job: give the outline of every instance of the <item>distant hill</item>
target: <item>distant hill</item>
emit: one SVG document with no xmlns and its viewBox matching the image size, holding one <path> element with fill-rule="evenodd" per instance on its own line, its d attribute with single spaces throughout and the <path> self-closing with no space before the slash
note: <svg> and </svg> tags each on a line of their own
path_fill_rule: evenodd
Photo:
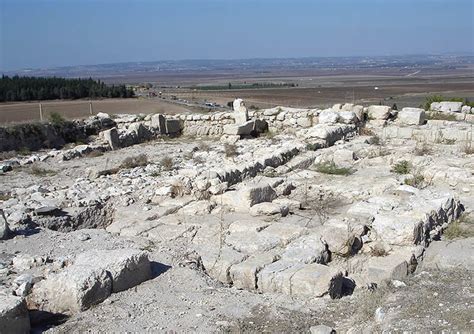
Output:
<svg viewBox="0 0 474 334">
<path fill-rule="evenodd" d="M 146 75 L 154 73 L 158 74 L 177 73 L 208 73 L 217 72 L 221 73 L 252 72 L 264 73 L 285 70 L 330 69 L 365 69 L 388 68 L 405 68 L 418 69 L 422 67 L 434 68 L 461 67 L 474 64 L 474 54 L 466 55 L 423 55 L 389 56 L 343 57 L 323 57 L 289 58 L 236 59 L 230 60 L 217 59 L 213 60 L 172 60 L 166 61 L 132 62 L 108 64 L 72 66 L 41 69 L 27 69 L 12 71 L 2 71 L 7 75 L 49 76 L 72 77 L 90 77 L 94 78 L 115 77 L 119 78 L 138 73 Z"/>
</svg>

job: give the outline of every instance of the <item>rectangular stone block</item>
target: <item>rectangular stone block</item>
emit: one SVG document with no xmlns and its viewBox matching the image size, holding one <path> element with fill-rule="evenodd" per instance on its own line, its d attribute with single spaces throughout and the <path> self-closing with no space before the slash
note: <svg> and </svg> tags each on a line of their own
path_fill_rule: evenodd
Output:
<svg viewBox="0 0 474 334">
<path fill-rule="evenodd" d="M 280 260 L 268 265 L 264 268 L 258 273 L 258 291 L 266 293 L 270 292 L 273 293 L 282 293 L 291 294 L 291 277 L 305 266 L 303 263 L 296 263 L 292 261 L 284 260 Z"/>
<path fill-rule="evenodd" d="M 291 290 L 285 292 L 289 295 L 311 297 L 321 297 L 328 294 L 331 298 L 340 298 L 342 295 L 343 277 L 344 278 L 342 271 L 336 268 L 332 268 L 325 265 L 315 263 L 307 265 L 300 270 L 297 271 L 291 278 Z"/>
<path fill-rule="evenodd" d="M 151 278 L 151 269 L 149 260 L 146 252 L 134 249 L 118 249 L 114 250 L 93 250 L 79 254 L 74 262 L 74 266 L 91 266 L 95 268 L 105 270 L 110 276 L 112 280 L 112 292 L 116 293 L 133 287 Z"/>
<path fill-rule="evenodd" d="M 30 320 L 28 311 L 25 300 L 21 297 L 13 296 L 10 291 L 5 289 L 0 289 L 0 333 L 16 333 L 25 334 L 30 333 Z"/>
<path fill-rule="evenodd" d="M 179 120 L 175 119 L 166 119 L 166 134 L 175 134 L 179 133 L 181 129 Z"/>
<path fill-rule="evenodd" d="M 257 289 L 257 275 L 259 271 L 267 265 L 275 262 L 278 258 L 276 254 L 269 252 L 271 253 L 263 253 L 257 254 L 238 264 L 234 265 L 230 268 L 230 274 L 232 281 L 233 285 L 237 288 L 242 289 L 253 290 Z"/>
<path fill-rule="evenodd" d="M 166 121 L 164 116 L 160 114 L 156 114 L 151 117 L 151 127 L 159 131 L 160 134 L 166 134 L 166 127 L 165 123 Z"/>
<path fill-rule="evenodd" d="M 105 270 L 96 268 L 72 265 L 59 273 L 50 275 L 44 280 L 35 284 L 28 300 L 29 308 L 53 313 L 66 314 L 72 314 L 81 312 L 105 300 L 112 293 L 112 280 Z"/>
</svg>

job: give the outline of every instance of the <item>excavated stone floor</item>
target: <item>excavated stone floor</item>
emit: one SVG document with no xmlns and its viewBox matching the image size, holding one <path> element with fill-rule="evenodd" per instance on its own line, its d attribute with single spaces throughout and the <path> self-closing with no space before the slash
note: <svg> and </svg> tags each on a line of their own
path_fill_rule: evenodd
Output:
<svg viewBox="0 0 474 334">
<path fill-rule="evenodd" d="M 471 234 L 474 215 L 474 159 L 457 144 L 433 143 L 420 149 L 420 142 L 410 139 L 381 139 L 375 135 L 358 135 L 353 127 L 341 124 L 326 127 L 333 137 L 330 148 L 313 139 L 313 128 L 238 140 L 233 147 L 209 137 L 182 137 L 148 142 L 99 155 L 64 161 L 52 159 L 19 168 L 0 176 L 1 207 L 16 237 L 0 242 L 0 283 L 4 290 L 24 294 L 34 331 L 66 332 L 98 331 L 303 332 L 318 324 L 325 324 L 339 331 L 384 330 L 474 330 L 474 320 L 466 310 L 472 310 L 472 237 L 453 257 L 467 257 L 453 268 L 435 269 L 444 250 L 429 255 L 431 245 L 445 242 L 444 232 L 450 224 L 463 220 Z M 417 310 L 418 300 L 435 305 L 439 310 L 426 313 Z M 146 155 L 146 160 L 135 166 L 124 159 Z M 60 291 L 93 291 L 85 295 L 72 294 L 65 300 Z M 434 282 L 438 282 L 436 299 L 429 297 Z M 434 265 L 422 267 L 427 253 Z M 30 286 L 22 286 L 25 275 L 29 275 Z M 456 299 L 451 297 L 453 291 L 464 291 Z M 396 167 L 406 166 L 401 174 Z"/>
</svg>

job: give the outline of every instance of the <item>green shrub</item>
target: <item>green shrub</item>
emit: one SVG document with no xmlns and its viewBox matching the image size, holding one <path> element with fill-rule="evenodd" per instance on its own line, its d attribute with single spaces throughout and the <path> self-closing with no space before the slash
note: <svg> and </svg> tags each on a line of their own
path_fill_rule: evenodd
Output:
<svg viewBox="0 0 474 334">
<path fill-rule="evenodd" d="M 332 161 L 328 162 L 323 162 L 316 165 L 316 171 L 320 172 L 321 173 L 335 175 L 342 175 L 346 176 L 351 174 L 352 170 L 349 168 L 339 167 Z"/>
<path fill-rule="evenodd" d="M 51 112 L 49 115 L 49 119 L 52 125 L 59 126 L 64 124 L 65 122 L 65 120 L 59 113 L 55 112 Z"/>
<path fill-rule="evenodd" d="M 410 173 L 411 169 L 411 165 L 408 161 L 404 160 L 402 160 L 394 165 L 391 170 L 393 172 L 399 174 L 406 174 Z"/>
<path fill-rule="evenodd" d="M 405 179 L 404 182 L 407 185 L 420 189 L 424 187 L 424 180 L 425 182 L 424 176 L 420 174 L 417 174 L 413 176 Z"/>
</svg>

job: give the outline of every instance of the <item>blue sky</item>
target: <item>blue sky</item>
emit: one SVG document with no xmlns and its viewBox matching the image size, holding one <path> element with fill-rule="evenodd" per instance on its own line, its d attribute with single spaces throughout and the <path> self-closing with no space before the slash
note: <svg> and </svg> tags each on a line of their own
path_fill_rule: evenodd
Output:
<svg viewBox="0 0 474 334">
<path fill-rule="evenodd" d="M 86 64 L 177 59 L 230 59 L 234 58 L 385 55 L 474 52 L 474 0 L 183 0 L 0 0 L 0 69 L 4 70 Z"/>
</svg>

